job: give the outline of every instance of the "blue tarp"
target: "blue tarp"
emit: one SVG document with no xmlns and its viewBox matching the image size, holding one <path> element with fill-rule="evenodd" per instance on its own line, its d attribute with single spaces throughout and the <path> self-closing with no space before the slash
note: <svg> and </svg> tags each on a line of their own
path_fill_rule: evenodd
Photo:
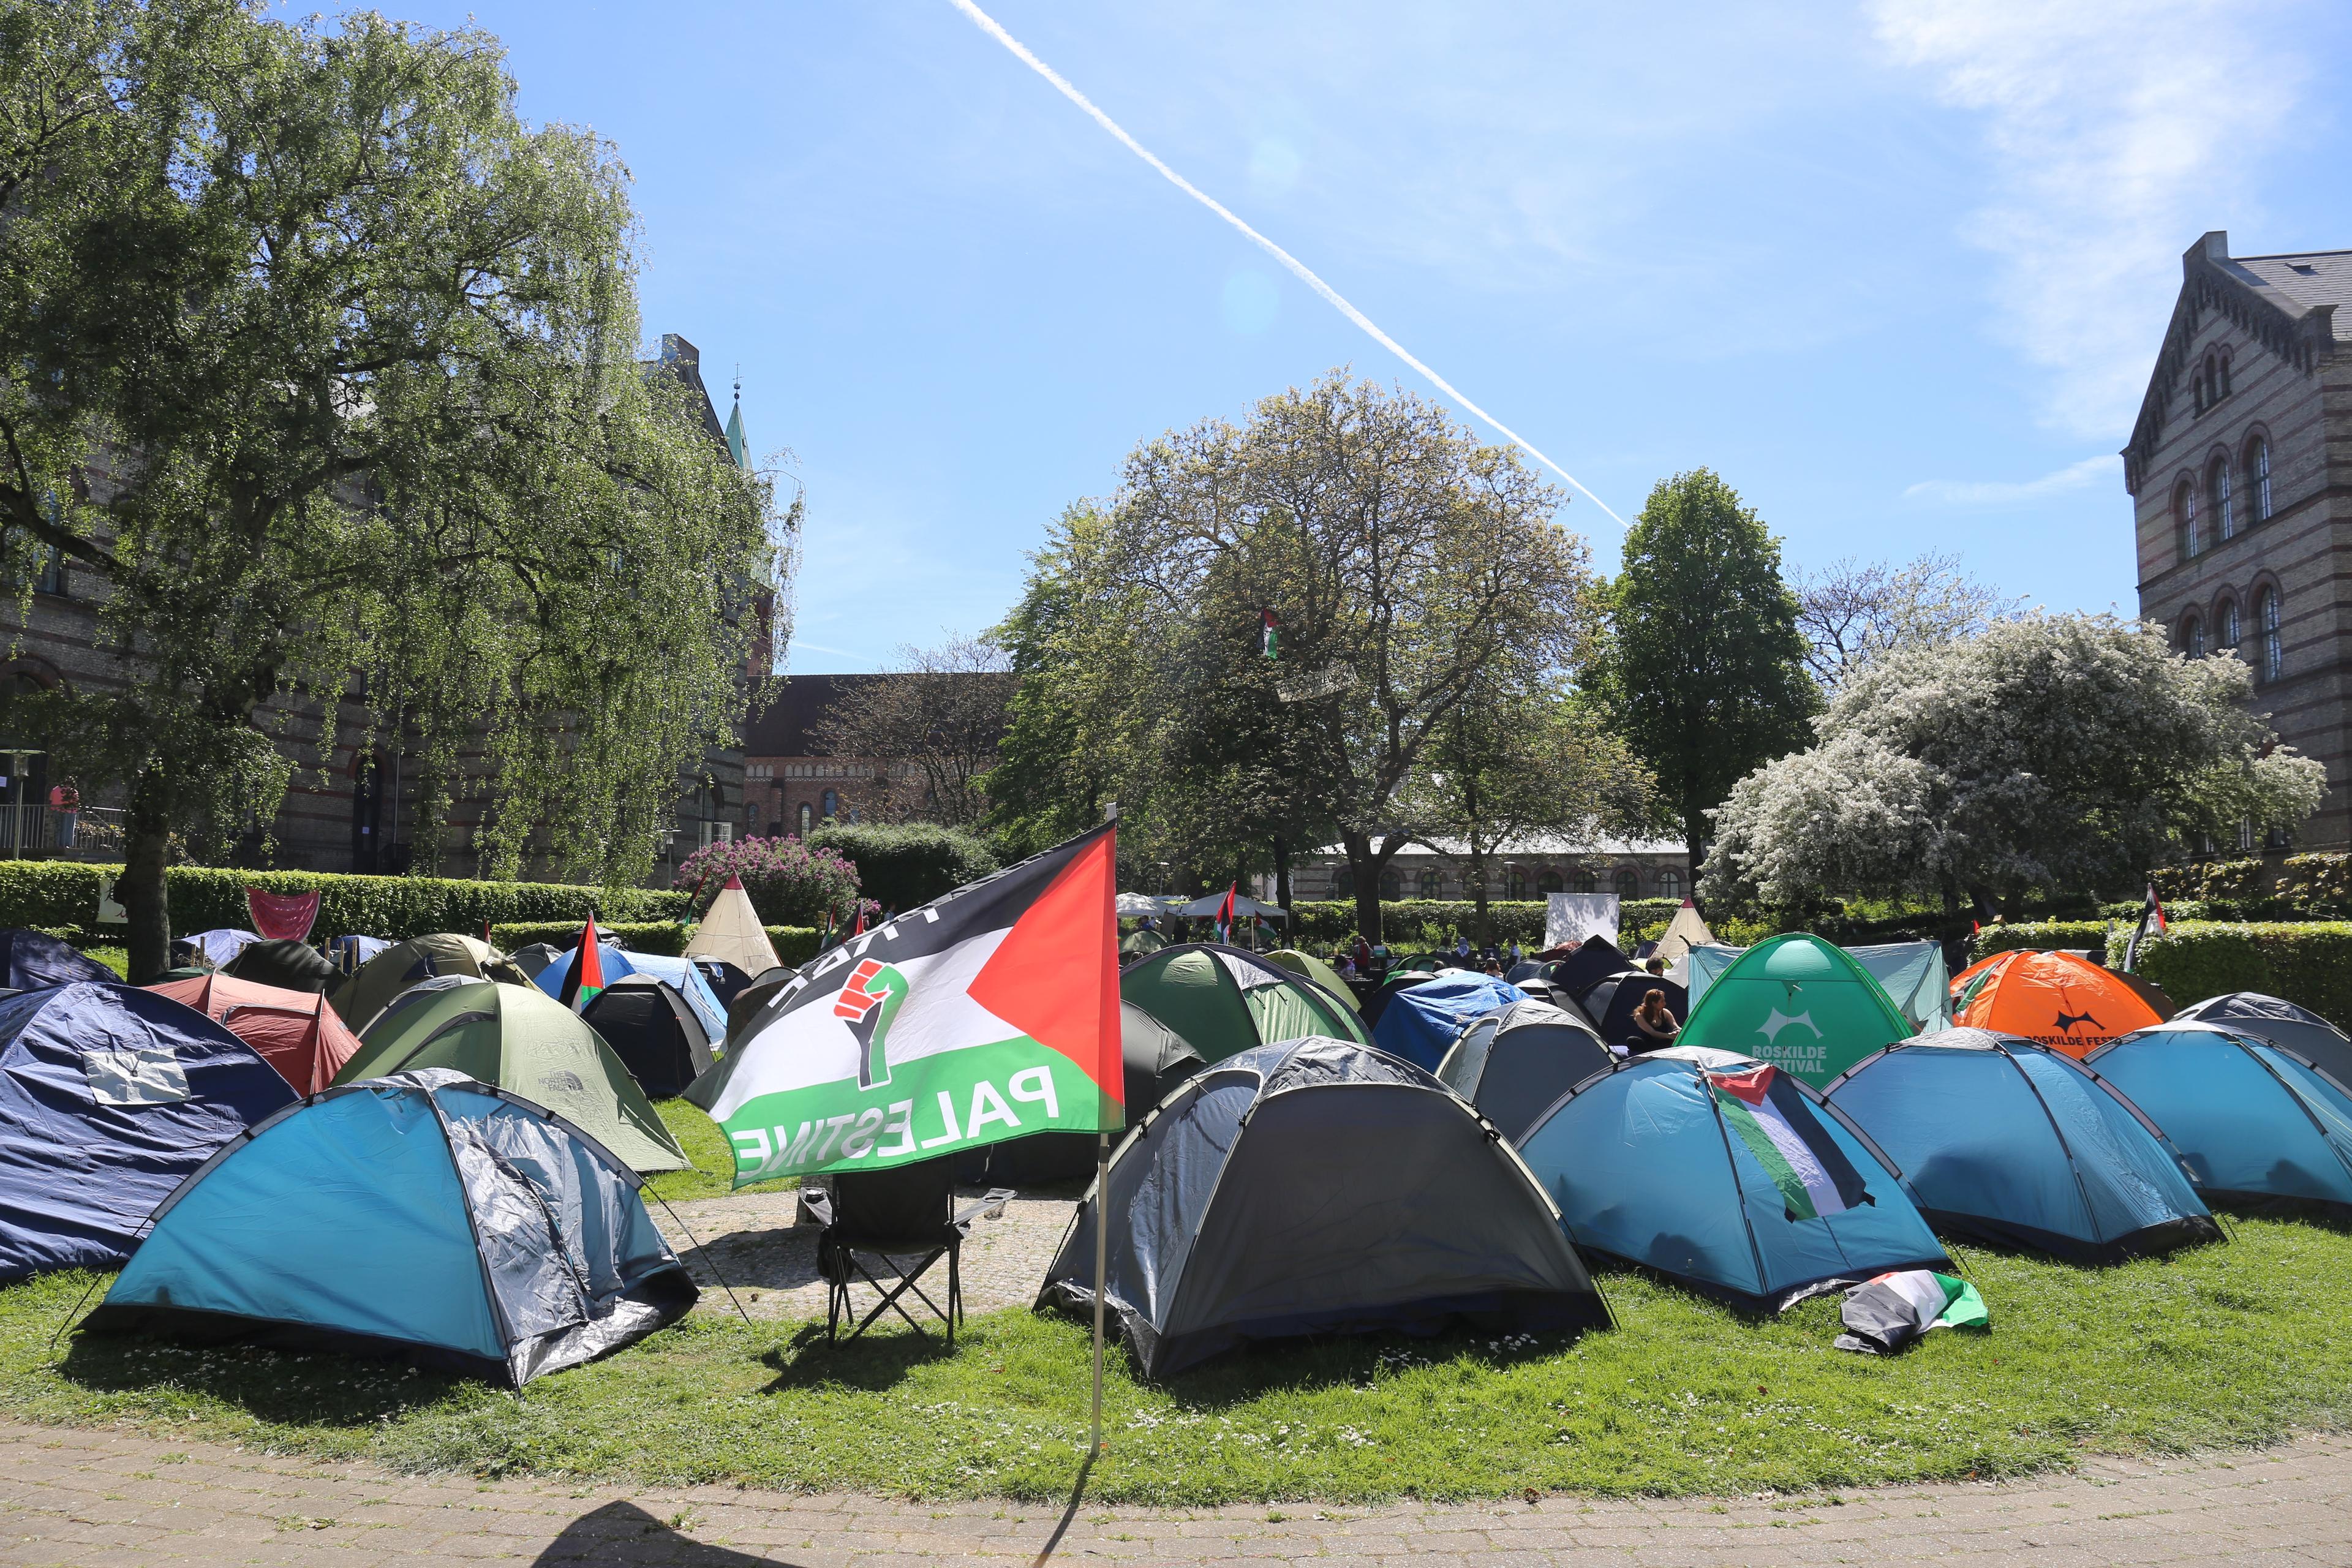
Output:
<svg viewBox="0 0 2352 1568">
<path fill-rule="evenodd" d="M 2129 1034 L 2092 1053 L 2085 1065 L 2109 1080 L 2162 1128 L 2181 1154 L 2210 1202 L 2314 1206 L 2352 1217 L 2352 1092 L 2295 1055 L 2263 1039 L 2204 1025 L 2174 1023 Z"/>
<path fill-rule="evenodd" d="M 2126 1100 L 2073 1059 L 2029 1041 L 1966 1027 L 1921 1037 L 1868 1058 L 1829 1087 L 1827 1093 L 1904 1172 L 1930 1223 L 1943 1235 L 1995 1246 L 2027 1245 L 2076 1263 L 2113 1263 L 2219 1238 L 2220 1232 L 2170 1148 Z"/>
<path fill-rule="evenodd" d="M 119 982 L 121 976 L 103 963 L 55 937 L 38 931 L 17 928 L 0 930 L 0 986 L 19 991 L 27 991 L 79 981 Z"/>
<path fill-rule="evenodd" d="M 1453 1042 L 1470 1023 L 1489 1013 L 1529 998 L 1526 992 L 1493 976 L 1458 972 L 1400 990 L 1390 996 L 1371 1034 L 1374 1046 L 1433 1073 Z"/>
<path fill-rule="evenodd" d="M 452 1072 L 428 1069 L 328 1090 L 234 1145 L 175 1193 L 88 1325 L 93 1332 L 136 1331 L 389 1354 L 519 1384 L 628 1344 L 690 1309 L 697 1292 L 645 1211 L 635 1176 L 584 1133 L 535 1106 Z"/>
<path fill-rule="evenodd" d="M 155 1206 L 228 1139 L 294 1101 L 295 1090 L 256 1050 L 211 1019 L 167 997 L 112 982 L 79 982 L 0 1000 L 0 1282 L 58 1268 L 118 1267 Z"/>
<path fill-rule="evenodd" d="M 680 993 L 703 1025 L 714 1047 L 723 1043 L 727 1033 L 727 1013 L 703 975 L 688 959 L 625 950 L 610 941 L 600 941 L 599 946 L 606 984 L 630 974 L 645 974 L 663 982 Z M 577 949 L 560 953 L 533 980 L 547 994 L 560 998 Z"/>
<path fill-rule="evenodd" d="M 1823 1131 L 1861 1180 L 1867 1200 L 1819 1217 L 1792 1219 L 1780 1192 L 1740 1137 L 1727 1131 L 1704 1071 L 1757 1065 L 1726 1051 L 1676 1047 L 1628 1059 L 1605 1076 L 1587 1080 L 1520 1142 L 1520 1154 L 1559 1205 L 1570 1237 L 1580 1247 L 1645 1267 L 1747 1309 L 1778 1310 L 1814 1294 L 1898 1269 L 1953 1267 L 1901 1182 L 1838 1115 L 1790 1075 Z"/>
</svg>

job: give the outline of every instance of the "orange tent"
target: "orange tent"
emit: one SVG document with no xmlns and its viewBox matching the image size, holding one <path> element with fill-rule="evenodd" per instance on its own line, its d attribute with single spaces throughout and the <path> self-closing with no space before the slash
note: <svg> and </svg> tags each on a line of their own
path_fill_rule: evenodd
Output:
<svg viewBox="0 0 2352 1568">
<path fill-rule="evenodd" d="M 327 1089 L 339 1070 L 359 1048 L 360 1042 L 322 996 L 236 979 L 215 973 L 146 987 L 211 1016 L 254 1048 L 300 1093 L 307 1095 Z"/>
<path fill-rule="evenodd" d="M 1955 1026 L 1979 1027 L 2020 1037 L 2079 1059 L 2116 1037 L 2165 1020 L 2125 977 L 2070 952 L 2014 950 L 1996 954 L 1967 969 L 1952 982 Z"/>
</svg>

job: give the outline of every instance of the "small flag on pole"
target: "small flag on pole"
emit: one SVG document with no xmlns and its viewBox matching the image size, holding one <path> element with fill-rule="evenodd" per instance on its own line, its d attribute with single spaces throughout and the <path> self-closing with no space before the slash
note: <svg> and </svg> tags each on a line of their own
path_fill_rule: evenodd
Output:
<svg viewBox="0 0 2352 1568">
<path fill-rule="evenodd" d="M 1261 652 L 1263 657 L 1268 659 L 1278 658 L 1278 629 L 1276 618 L 1269 609 L 1261 612 Z"/>
<path fill-rule="evenodd" d="M 2167 920 L 2158 894 L 2152 882 L 2147 883 L 2142 915 L 2128 943 L 2123 969 L 2126 973 L 2135 973 L 2137 956 L 2142 942 L 2152 932 L 2161 935 L 2167 929 Z"/>
<path fill-rule="evenodd" d="M 592 911 L 584 924 L 580 944 L 573 952 L 570 967 L 565 975 L 559 1000 L 577 1015 L 604 988 L 605 983 L 596 927 Z"/>
<path fill-rule="evenodd" d="M 851 934 L 853 938 L 864 934 L 866 929 L 866 918 L 862 898 L 858 902 L 855 924 Z"/>
<path fill-rule="evenodd" d="M 1221 943 L 1230 943 L 1234 916 L 1235 895 L 1237 889 L 1237 883 L 1231 886 L 1221 905 L 1215 921 L 1218 933 L 1218 939 Z"/>
</svg>

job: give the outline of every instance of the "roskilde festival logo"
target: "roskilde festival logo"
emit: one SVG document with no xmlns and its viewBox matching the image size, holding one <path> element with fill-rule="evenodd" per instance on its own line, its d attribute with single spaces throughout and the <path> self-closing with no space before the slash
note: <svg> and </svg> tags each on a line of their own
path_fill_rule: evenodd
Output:
<svg viewBox="0 0 2352 1568">
<path fill-rule="evenodd" d="M 860 963 L 850 974 L 832 1007 L 835 1016 L 845 1020 L 859 1044 L 858 1081 L 861 1089 L 887 1085 L 891 1080 L 885 1047 L 890 1024 L 911 987 L 903 973 L 893 966 L 871 957 Z"/>
<path fill-rule="evenodd" d="M 2061 1011 L 2055 1016 L 2055 1026 L 2062 1035 L 2070 1035 L 2074 1025 L 2086 1023 L 2097 1027 L 2101 1026 L 2094 1016 L 2086 1012 L 2080 1015 L 2070 1015 Z"/>
</svg>

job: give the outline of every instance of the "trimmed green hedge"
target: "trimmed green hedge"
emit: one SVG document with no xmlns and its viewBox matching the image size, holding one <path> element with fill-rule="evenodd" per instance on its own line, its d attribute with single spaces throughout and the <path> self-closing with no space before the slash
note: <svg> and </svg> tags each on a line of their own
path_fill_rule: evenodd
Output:
<svg viewBox="0 0 2352 1568">
<path fill-rule="evenodd" d="M 1467 937 L 1476 930 L 1476 905 L 1469 900 L 1382 900 L 1383 942 L 1391 947 L 1431 947 L 1450 942 L 1457 932 Z M 1353 900 L 1299 900 L 1295 906 L 1301 941 L 1325 948 L 1355 935 L 1358 913 Z M 1544 937 L 1548 903 L 1538 900 L 1491 900 L 1488 910 L 1497 942 L 1518 942 L 1523 948 L 1540 945 Z M 1626 901 L 1621 908 L 1621 940 L 1648 940 L 1661 934 L 1681 905 L 1678 900 L 1649 899 Z"/>
<path fill-rule="evenodd" d="M 2232 991 L 2253 990 L 2299 1004 L 2334 1021 L 2352 1020 L 2352 922 L 2179 922 L 2142 944 L 2137 970 L 2183 1006 Z M 2130 931 L 2111 932 L 2106 945 L 2110 964 L 2120 963 Z"/>
<path fill-rule="evenodd" d="M 984 843 L 969 834 L 935 824 L 913 823 L 896 825 L 836 824 L 817 828 L 806 837 L 809 849 L 832 848 L 856 867 L 860 893 L 891 912 L 910 910 L 999 868 L 996 858 Z"/>
<path fill-rule="evenodd" d="M 674 957 L 681 952 L 691 932 L 674 921 L 600 924 L 601 931 L 619 941 L 625 949 Z M 583 922 L 516 922 L 493 924 L 491 941 L 507 952 L 540 942 L 567 950 L 577 945 Z M 795 967 L 815 957 L 820 931 L 813 928 L 787 926 L 763 927 L 782 964 Z"/>
<path fill-rule="evenodd" d="M 1970 963 L 1998 952 L 2014 950 L 2103 949 L 2109 942 L 2112 928 L 2107 921 L 2064 921 L 1988 925 L 1976 933 L 1970 944 Z"/>
<path fill-rule="evenodd" d="M 354 933 L 397 940 L 442 931 L 478 935 L 485 923 L 580 921 L 590 908 L 622 921 L 675 920 L 686 910 L 684 892 L 599 889 L 561 884 L 260 871 L 176 866 L 166 873 L 174 932 L 251 926 L 244 890 L 249 886 L 281 893 L 322 892 L 313 940 Z M 122 928 L 97 926 L 97 900 L 101 876 L 121 874 L 121 867 L 67 862 L 0 861 L 0 927 L 83 928 L 98 936 Z"/>
</svg>

